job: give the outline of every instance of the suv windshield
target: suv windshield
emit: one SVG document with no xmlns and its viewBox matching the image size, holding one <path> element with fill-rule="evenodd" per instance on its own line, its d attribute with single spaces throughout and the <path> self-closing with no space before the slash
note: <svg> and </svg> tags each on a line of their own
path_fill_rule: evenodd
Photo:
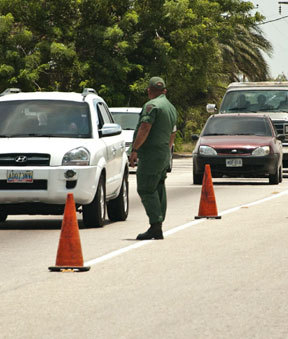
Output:
<svg viewBox="0 0 288 339">
<path fill-rule="evenodd" d="M 91 137 L 90 116 L 88 103 L 80 102 L 49 100 L 26 100 L 18 101 L 4 101 L 0 102 L 0 137 L 19 137 L 40 136 L 56 137 L 87 138 Z"/>
<path fill-rule="evenodd" d="M 220 108 L 220 113 L 247 112 L 261 112 L 265 111 L 274 112 L 288 112 L 288 90 L 252 90 L 248 90 L 230 91 L 225 96 L 222 104 Z"/>
<path fill-rule="evenodd" d="M 203 131 L 202 136 L 225 135 L 251 135 L 268 136 L 272 136 L 272 132 L 270 126 L 265 118 L 245 117 L 239 117 L 237 116 L 233 117 L 229 116 L 229 117 L 222 116 L 221 118 L 217 118 L 213 117 L 208 120 L 205 126 Z"/>
<path fill-rule="evenodd" d="M 124 130 L 135 130 L 139 119 L 139 114 L 135 113 L 119 112 L 112 112 L 115 122 L 119 124 L 122 128 Z"/>
</svg>

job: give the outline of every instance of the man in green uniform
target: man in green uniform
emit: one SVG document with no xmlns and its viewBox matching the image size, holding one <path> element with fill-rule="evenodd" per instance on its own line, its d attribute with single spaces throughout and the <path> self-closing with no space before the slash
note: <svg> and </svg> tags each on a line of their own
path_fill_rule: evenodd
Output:
<svg viewBox="0 0 288 339">
<path fill-rule="evenodd" d="M 162 224 L 165 218 L 167 205 L 165 184 L 166 174 L 170 163 L 171 149 L 176 133 L 176 127 L 177 113 L 175 108 L 166 97 L 166 86 L 164 80 L 159 77 L 152 77 L 149 82 L 148 89 L 148 96 L 150 100 L 144 105 L 134 134 L 131 154 L 130 155 L 130 164 L 133 168 L 138 157 L 137 178 L 137 190 L 149 219 L 150 227 L 146 232 L 138 235 L 136 240 L 163 239 Z"/>
</svg>

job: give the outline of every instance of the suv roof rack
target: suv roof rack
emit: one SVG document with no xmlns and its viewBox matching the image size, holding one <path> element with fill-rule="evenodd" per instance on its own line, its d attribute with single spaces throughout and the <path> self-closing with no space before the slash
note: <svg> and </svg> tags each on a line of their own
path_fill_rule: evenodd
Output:
<svg viewBox="0 0 288 339">
<path fill-rule="evenodd" d="M 21 91 L 21 89 L 17 88 L 7 88 L 7 89 L 3 91 L 0 95 L 1 96 L 3 96 L 9 94 L 13 94 L 20 93 Z"/>
<path fill-rule="evenodd" d="M 96 94 L 97 96 L 97 93 L 95 89 L 91 88 L 84 88 L 82 92 L 83 97 L 85 97 L 89 94 Z"/>
</svg>

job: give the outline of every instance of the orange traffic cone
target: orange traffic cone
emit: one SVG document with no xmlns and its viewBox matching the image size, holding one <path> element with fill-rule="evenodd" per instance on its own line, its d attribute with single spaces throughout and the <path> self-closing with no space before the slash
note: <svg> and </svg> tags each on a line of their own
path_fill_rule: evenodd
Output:
<svg viewBox="0 0 288 339">
<path fill-rule="evenodd" d="M 210 165 L 206 163 L 205 167 L 205 171 L 203 177 L 201 196 L 198 215 L 199 216 L 195 216 L 195 219 L 206 218 L 212 218 L 221 219 L 221 216 L 218 216 L 218 214 L 215 197 L 211 173 Z"/>
<path fill-rule="evenodd" d="M 79 231 L 78 221 L 77 221 L 75 204 L 73 195 L 72 193 L 68 193 L 66 201 L 63 220 L 62 222 L 60 238 L 58 248 L 55 266 L 49 268 L 50 271 L 88 271 L 91 267 L 83 267 L 83 259 Z"/>
</svg>

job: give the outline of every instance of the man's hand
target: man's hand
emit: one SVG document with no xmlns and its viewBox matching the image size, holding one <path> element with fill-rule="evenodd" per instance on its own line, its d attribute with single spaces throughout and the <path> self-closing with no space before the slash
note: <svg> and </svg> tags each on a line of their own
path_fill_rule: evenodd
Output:
<svg viewBox="0 0 288 339">
<path fill-rule="evenodd" d="M 147 138 L 150 132 L 152 126 L 150 123 L 142 122 L 138 130 L 133 146 L 131 154 L 130 153 L 129 163 L 131 167 L 135 167 L 135 165 L 137 161 L 138 156 L 137 155 L 137 151 L 145 141 Z"/>
<path fill-rule="evenodd" d="M 138 158 L 137 156 L 137 152 L 134 152 L 132 151 L 129 158 L 129 165 L 133 168 L 134 168 Z"/>
</svg>

